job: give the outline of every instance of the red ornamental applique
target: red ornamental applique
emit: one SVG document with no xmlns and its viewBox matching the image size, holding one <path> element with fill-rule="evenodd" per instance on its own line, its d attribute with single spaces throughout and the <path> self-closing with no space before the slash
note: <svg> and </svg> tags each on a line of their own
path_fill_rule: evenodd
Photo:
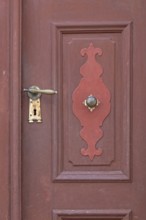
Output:
<svg viewBox="0 0 146 220">
<path fill-rule="evenodd" d="M 84 156 L 89 156 L 91 161 L 96 156 L 100 156 L 103 151 L 101 148 L 96 148 L 97 142 L 102 138 L 103 134 L 101 127 L 103 122 L 110 112 L 110 93 L 108 89 L 104 83 L 101 77 L 103 70 L 102 66 L 96 61 L 96 55 L 102 56 L 102 50 L 99 48 L 95 48 L 91 42 L 89 47 L 81 50 L 81 55 L 83 56 L 87 55 L 88 58 L 85 64 L 82 65 L 80 69 L 80 74 L 83 76 L 78 86 L 74 91 L 72 96 L 73 102 L 73 112 L 80 121 L 82 128 L 80 132 L 80 136 L 85 140 L 88 146 L 81 149 L 81 154 Z"/>
</svg>

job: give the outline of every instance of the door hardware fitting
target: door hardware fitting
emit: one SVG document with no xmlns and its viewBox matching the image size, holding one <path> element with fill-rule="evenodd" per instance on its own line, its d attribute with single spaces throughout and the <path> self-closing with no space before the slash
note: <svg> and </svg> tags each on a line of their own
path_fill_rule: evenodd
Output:
<svg viewBox="0 0 146 220">
<path fill-rule="evenodd" d="M 98 99 L 91 94 L 91 95 L 86 98 L 86 100 L 84 100 L 83 104 L 92 112 L 98 105 L 99 107 L 100 101 Z"/>
<path fill-rule="evenodd" d="M 31 86 L 31 87 L 27 89 L 23 89 L 24 92 L 27 92 L 27 94 L 29 98 L 29 120 L 28 118 L 29 123 L 38 122 L 38 123 L 42 122 L 41 109 L 40 98 L 42 94 L 53 95 L 53 94 L 57 94 L 57 91 L 49 89 L 44 89 L 44 90 L 39 88 L 38 86 Z"/>
</svg>

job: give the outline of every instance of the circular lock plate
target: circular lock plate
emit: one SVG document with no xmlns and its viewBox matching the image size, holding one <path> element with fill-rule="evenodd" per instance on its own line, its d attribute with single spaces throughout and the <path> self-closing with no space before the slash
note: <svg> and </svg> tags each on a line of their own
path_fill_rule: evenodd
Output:
<svg viewBox="0 0 146 220">
<path fill-rule="evenodd" d="M 40 99 L 41 93 L 37 92 L 33 92 L 29 91 L 28 94 L 29 98 L 31 98 L 33 100 L 37 100 L 39 97 Z M 28 89 L 30 90 L 34 90 L 32 89 L 37 90 L 39 91 L 40 88 L 37 86 L 32 86 Z"/>
</svg>

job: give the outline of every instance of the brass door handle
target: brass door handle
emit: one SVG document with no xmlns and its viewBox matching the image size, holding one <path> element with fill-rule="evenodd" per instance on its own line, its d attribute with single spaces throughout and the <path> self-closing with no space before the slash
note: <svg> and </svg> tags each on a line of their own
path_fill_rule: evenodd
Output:
<svg viewBox="0 0 146 220">
<path fill-rule="evenodd" d="M 30 123 L 37 122 L 42 122 L 41 113 L 40 102 L 40 98 L 42 94 L 53 95 L 53 94 L 57 94 L 57 91 L 56 90 L 48 89 L 44 89 L 44 90 L 39 88 L 38 86 L 31 86 L 31 87 L 27 89 L 23 89 L 24 92 L 27 92 L 29 99 L 29 121 Z"/>
</svg>

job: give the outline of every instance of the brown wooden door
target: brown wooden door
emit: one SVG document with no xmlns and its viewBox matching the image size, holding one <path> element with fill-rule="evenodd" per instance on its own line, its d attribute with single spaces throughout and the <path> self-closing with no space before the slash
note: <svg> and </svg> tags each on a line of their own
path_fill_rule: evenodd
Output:
<svg viewBox="0 0 146 220">
<path fill-rule="evenodd" d="M 22 194 L 22 220 L 91 220 L 95 219 L 114 220 L 146 220 L 145 206 L 146 202 L 146 192 L 145 157 L 146 153 L 145 142 L 145 88 L 144 82 L 146 69 L 145 60 L 146 42 L 145 44 L 146 8 L 145 1 L 115 0 L 108 1 L 88 0 L 61 0 L 22 0 L 22 89 L 35 85 L 43 89 L 56 89 L 59 94 L 51 96 L 41 95 L 42 123 L 28 123 L 28 111 L 29 99 L 26 93 L 22 93 L 22 115 L 21 119 L 22 127 L 22 159 L 21 180 Z M 97 149 L 103 149 L 102 155 L 91 158 L 80 153 L 83 147 L 87 148 L 87 143 L 80 135 L 82 125 L 73 112 L 73 93 L 80 83 L 82 77 L 80 69 L 87 61 L 87 55 L 83 57 L 80 53 L 81 49 L 88 48 L 91 43 L 102 50 L 102 56 L 96 56 L 96 62 L 101 65 L 103 72 L 101 77 L 111 96 L 109 113 L 106 117 L 101 128 L 104 133 L 96 145 Z M 95 121 L 97 115 L 88 110 L 87 115 L 95 114 Z M 85 86 L 83 93 L 89 88 Z"/>
</svg>

